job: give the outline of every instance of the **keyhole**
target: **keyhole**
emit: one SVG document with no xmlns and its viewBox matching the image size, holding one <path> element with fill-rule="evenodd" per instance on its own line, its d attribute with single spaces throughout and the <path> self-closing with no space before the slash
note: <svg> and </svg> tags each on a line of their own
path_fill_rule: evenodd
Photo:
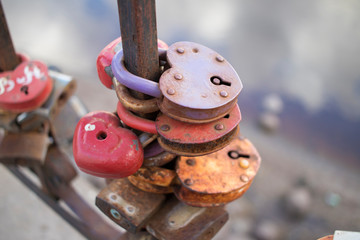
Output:
<svg viewBox="0 0 360 240">
<path fill-rule="evenodd" d="M 20 90 L 22 92 L 26 95 L 28 95 L 29 91 L 28 93 L 28 87 L 29 86 L 25 85 L 21 87 Z"/>
<path fill-rule="evenodd" d="M 107 137 L 107 133 L 102 131 L 98 133 L 96 137 L 97 137 L 98 140 L 105 140 Z"/>
<path fill-rule="evenodd" d="M 222 77 L 216 76 L 212 76 L 210 79 L 213 84 L 216 85 L 222 85 L 231 86 L 231 82 L 226 81 L 221 78 Z"/>
<path fill-rule="evenodd" d="M 250 156 L 246 154 L 239 153 L 238 151 L 229 151 L 228 154 L 229 157 L 233 159 L 244 158 L 250 158 Z"/>
</svg>

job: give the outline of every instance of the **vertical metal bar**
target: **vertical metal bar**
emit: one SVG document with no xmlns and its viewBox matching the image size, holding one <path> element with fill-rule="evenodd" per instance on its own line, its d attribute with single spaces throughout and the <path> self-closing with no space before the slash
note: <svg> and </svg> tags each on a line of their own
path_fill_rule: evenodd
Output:
<svg viewBox="0 0 360 240">
<path fill-rule="evenodd" d="M 118 5 L 121 33 L 124 55 L 124 59 L 126 67 L 130 72 L 138 76 L 154 81 L 158 81 L 160 74 L 159 62 L 158 58 L 157 37 L 156 21 L 155 0 L 118 0 Z"/>
<path fill-rule="evenodd" d="M 16 54 L 15 51 L 10 34 L 7 24 L 3 9 L 1 0 L 0 1 L 0 72 L 3 71 L 13 70 L 20 62 L 19 59 Z"/>
</svg>

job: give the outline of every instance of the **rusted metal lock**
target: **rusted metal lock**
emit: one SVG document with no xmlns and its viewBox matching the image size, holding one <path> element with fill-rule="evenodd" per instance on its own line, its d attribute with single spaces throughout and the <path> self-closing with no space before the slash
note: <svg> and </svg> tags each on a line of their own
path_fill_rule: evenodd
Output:
<svg viewBox="0 0 360 240">
<path fill-rule="evenodd" d="M 164 114 L 159 116 L 156 121 L 156 127 L 159 134 L 158 142 L 160 143 L 161 147 L 170 152 L 184 156 L 194 156 L 205 155 L 216 151 L 226 146 L 238 133 L 238 125 L 241 119 L 241 114 L 239 108 L 236 104 L 227 115 L 215 121 L 207 123 L 195 124 L 183 122 L 173 119 Z"/>
<path fill-rule="evenodd" d="M 119 178 L 126 177 L 136 172 L 141 167 L 143 160 L 143 150 L 138 138 L 133 132 L 120 126 L 120 120 L 113 114 L 108 112 L 101 111 L 90 113 L 81 118 L 75 129 L 73 144 L 73 148 L 74 158 L 79 168 L 86 173 L 100 177 L 109 178 Z"/>
<path fill-rule="evenodd" d="M 12 112 L 19 112 L 17 113 L 33 110 L 41 106 L 49 96 L 52 90 L 53 82 L 49 76 L 47 67 L 44 63 L 37 61 L 24 61 L 16 67 L 15 71 L 9 71 L 0 73 L 0 108 Z"/>
<path fill-rule="evenodd" d="M 17 164 L 27 166 L 31 166 L 40 165 L 44 162 L 50 141 L 47 131 L 41 132 L 37 132 L 33 131 L 29 132 L 14 133 L 6 132 L 4 137 L 0 145 L 0 162 L 7 164 Z"/>
<path fill-rule="evenodd" d="M 136 173 L 128 177 L 128 180 L 135 186 L 142 190 L 147 192 L 158 193 L 171 193 L 173 190 L 171 185 L 176 176 L 175 171 L 169 169 L 157 167 L 141 167 Z"/>
<path fill-rule="evenodd" d="M 224 58 L 214 51 L 206 47 L 196 43 L 188 42 L 178 42 L 171 45 L 167 51 L 167 62 L 171 67 L 161 75 L 159 82 L 159 87 L 163 95 L 162 99 L 159 103 L 160 110 L 165 114 L 175 119 L 186 122 L 197 123 L 211 122 L 223 117 L 228 114 L 235 105 L 238 96 L 242 88 L 242 84 L 236 72 L 233 68 Z"/>
<path fill-rule="evenodd" d="M 185 239 L 190 240 L 206 240 L 210 239 L 218 232 L 228 219 L 228 214 L 223 207 L 205 208 L 199 208 L 188 206 L 173 197 L 165 203 L 163 207 L 149 222 L 146 227 L 147 231 L 158 239 L 169 240 L 181 240 Z"/>
<path fill-rule="evenodd" d="M 177 162 L 176 171 L 181 184 L 175 188 L 174 193 L 180 200 L 189 205 L 199 207 L 211 207 L 223 205 L 240 197 L 245 193 L 250 186 L 260 166 L 261 159 L 257 151 L 250 141 L 239 136 L 227 146 L 221 150 L 212 154 L 200 157 L 181 157 Z"/>
<path fill-rule="evenodd" d="M 107 216 L 116 223 L 128 231 L 134 233 L 140 230 L 146 222 L 159 208 L 165 199 L 164 195 L 145 192 L 132 185 L 126 178 L 122 179 L 118 179 L 114 180 L 105 188 L 99 193 L 96 199 L 96 206 Z"/>
</svg>

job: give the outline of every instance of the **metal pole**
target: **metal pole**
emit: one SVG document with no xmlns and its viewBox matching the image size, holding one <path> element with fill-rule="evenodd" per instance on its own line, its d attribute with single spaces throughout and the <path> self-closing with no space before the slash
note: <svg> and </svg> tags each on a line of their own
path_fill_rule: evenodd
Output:
<svg viewBox="0 0 360 240">
<path fill-rule="evenodd" d="M 126 68 L 132 73 L 138 76 L 157 82 L 160 75 L 157 41 L 156 16 L 155 5 L 155 0 L 118 0 L 118 7 L 121 33 L 125 64 Z M 136 97 L 145 98 L 145 94 L 141 94 Z"/>
<path fill-rule="evenodd" d="M 6 71 L 13 70 L 20 62 L 20 61 L 15 52 L 15 51 L 10 34 L 7 24 L 3 9 L 1 0 L 0 1 L 0 72 L 2 71 Z"/>
</svg>

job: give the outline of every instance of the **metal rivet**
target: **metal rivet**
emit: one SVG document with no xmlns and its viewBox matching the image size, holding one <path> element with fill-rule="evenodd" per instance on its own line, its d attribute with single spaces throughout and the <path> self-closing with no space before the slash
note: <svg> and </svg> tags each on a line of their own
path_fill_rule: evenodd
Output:
<svg viewBox="0 0 360 240">
<path fill-rule="evenodd" d="M 240 167 L 245 169 L 249 168 L 250 164 L 248 160 L 246 159 L 241 159 L 239 163 L 239 165 Z"/>
<path fill-rule="evenodd" d="M 186 162 L 186 164 L 190 166 L 194 166 L 196 162 L 194 159 L 187 159 Z"/>
<path fill-rule="evenodd" d="M 167 88 L 167 93 L 170 95 L 174 95 L 175 94 L 175 90 L 171 88 L 169 88 L 168 90 Z"/>
<path fill-rule="evenodd" d="M 110 212 L 112 216 L 116 219 L 121 219 L 121 215 L 120 214 L 117 210 L 113 209 L 110 209 Z"/>
<path fill-rule="evenodd" d="M 193 181 L 190 179 L 185 179 L 184 183 L 189 186 L 193 184 Z"/>
<path fill-rule="evenodd" d="M 216 56 L 216 60 L 219 62 L 223 62 L 224 60 L 225 59 L 221 56 Z"/>
<path fill-rule="evenodd" d="M 169 131 L 170 130 L 170 126 L 166 124 L 163 125 L 159 128 L 163 131 Z"/>
<path fill-rule="evenodd" d="M 131 213 L 133 213 L 135 209 L 133 208 L 135 207 L 130 206 L 126 208 L 128 209 L 127 210 Z"/>
<path fill-rule="evenodd" d="M 225 91 L 223 89 L 220 93 L 220 96 L 223 97 L 227 97 L 228 95 L 229 94 Z"/>
<path fill-rule="evenodd" d="M 181 54 L 182 54 L 186 51 L 182 48 L 177 48 L 177 50 L 176 51 Z"/>
<path fill-rule="evenodd" d="M 175 74 L 174 77 L 176 80 L 180 80 L 184 77 L 180 74 Z"/>
<path fill-rule="evenodd" d="M 249 181 L 249 177 L 246 175 L 244 174 L 240 176 L 240 180 L 244 182 L 248 182 Z"/>
<path fill-rule="evenodd" d="M 114 194 L 113 193 L 110 197 L 112 200 L 116 200 L 117 198 L 118 197 Z"/>
<path fill-rule="evenodd" d="M 224 125 L 222 124 L 216 124 L 215 127 L 216 130 L 223 130 L 224 129 Z"/>
</svg>

